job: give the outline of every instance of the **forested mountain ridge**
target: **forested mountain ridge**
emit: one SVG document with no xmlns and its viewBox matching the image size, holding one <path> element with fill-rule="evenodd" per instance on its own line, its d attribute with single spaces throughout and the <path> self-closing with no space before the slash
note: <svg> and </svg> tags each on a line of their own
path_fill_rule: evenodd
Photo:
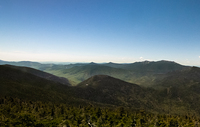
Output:
<svg viewBox="0 0 200 127">
<path fill-rule="evenodd" d="M 9 64 L 13 65 L 30 67 L 44 71 L 60 77 L 64 77 L 68 79 L 72 85 L 76 85 L 81 82 L 95 75 L 108 75 L 128 82 L 133 83 L 144 86 L 149 86 L 153 85 L 155 80 L 158 79 L 163 78 L 163 75 L 167 74 L 169 72 L 180 70 L 187 68 L 191 68 L 190 67 L 181 65 L 172 61 L 156 61 L 158 62 L 150 61 L 138 62 L 125 64 L 109 63 L 97 64 L 99 63 L 81 63 L 64 65 L 48 64 L 42 64 L 35 62 L 24 61 L 20 62 L 12 62 L 0 61 L 0 64 Z"/>
<path fill-rule="evenodd" d="M 11 68 L 22 71 L 23 72 L 24 72 L 35 75 L 36 76 L 49 80 L 60 83 L 66 85 L 71 85 L 68 80 L 69 79 L 67 79 L 63 77 L 58 77 L 54 75 L 48 73 L 38 70 L 28 67 L 18 66 L 8 65 L 4 65 L 6 66 L 10 68 Z M 0 66 L 2 66 L 1 64 Z"/>
<path fill-rule="evenodd" d="M 188 67 L 190 68 L 186 68 L 181 70 L 175 71 L 168 73 L 164 76 L 163 77 L 161 80 L 156 81 L 156 86 L 163 87 L 168 87 L 172 86 L 179 87 L 191 86 L 199 83 L 200 81 L 200 68 L 196 67 Z"/>
<path fill-rule="evenodd" d="M 200 98 L 200 94 L 196 91 L 195 91 L 198 86 L 198 83 L 188 88 L 183 86 L 181 87 L 176 86 L 165 87 L 161 89 L 155 90 L 152 88 L 146 88 L 130 83 L 105 75 L 97 75 L 93 76 L 73 87 L 71 86 L 64 85 L 45 79 L 24 71 L 19 67 L 21 69 L 16 69 L 17 67 L 5 65 L 0 66 L 1 96 L 9 96 L 23 98 L 32 100 L 36 100 L 56 102 L 76 103 L 77 105 L 82 104 L 86 104 L 109 105 L 118 106 L 131 107 L 136 109 L 140 108 L 145 109 L 152 112 L 163 113 L 179 113 L 184 114 L 188 112 L 198 114 L 200 113 L 200 108 L 194 105 L 199 104 L 198 99 Z M 196 69 L 200 68 L 194 68 L 196 73 Z"/>
<path fill-rule="evenodd" d="M 26 99 L 31 100 L 37 100 L 46 101 L 44 100 L 51 101 L 62 101 L 63 99 L 68 97 L 64 94 L 67 92 L 68 88 L 68 86 L 54 81 L 45 79 L 25 71 L 20 67 L 21 68 L 17 68 L 16 66 L 1 65 L 0 68 L 0 95 L 3 96 L 12 96 Z M 69 98 L 71 97 L 69 93 Z"/>
<path fill-rule="evenodd" d="M 121 106 L 136 108 L 140 109 L 141 108 L 145 108 L 150 110 L 155 109 L 153 110 L 157 109 L 158 104 L 157 101 L 152 98 L 151 94 L 152 94 L 150 90 L 149 91 L 135 84 L 133 84 L 105 75 L 96 75 L 82 82 L 75 87 L 81 87 L 83 90 L 82 94 L 81 92 L 81 97 L 85 99 L 89 99 L 89 100 L 98 102 L 103 103 L 116 105 Z"/>
<path fill-rule="evenodd" d="M 0 68 L 0 96 L 8 96 L 22 98 L 35 101 L 37 100 L 44 101 L 73 103 L 77 102 L 79 104 L 84 103 L 82 102 L 89 103 L 87 102 L 93 103 L 97 103 L 107 105 L 126 106 L 130 106 L 137 108 L 141 107 L 145 107 L 146 103 L 142 102 L 147 94 L 144 93 L 147 92 L 140 87 L 140 86 L 122 81 L 118 79 L 113 78 L 109 76 L 95 76 L 90 78 L 84 82 L 80 83 L 77 87 L 72 87 L 59 83 L 42 78 L 25 71 L 20 67 L 19 68 L 15 66 L 1 65 Z M 86 87 L 82 87 L 81 85 L 87 83 L 92 83 Z M 127 102 L 131 100 L 133 101 L 131 103 Z M 96 87 L 97 88 L 91 87 L 91 85 Z"/>
<path fill-rule="evenodd" d="M 6 65 L 0 65 L 0 116 L 1 114 L 0 122 L 0 126 L 13 125 L 27 126 L 31 125 L 44 126 L 58 125 L 81 126 L 89 125 L 88 123 L 98 126 L 107 126 L 116 125 L 120 126 L 137 124 L 139 126 L 176 126 L 180 125 L 185 126 L 198 126 L 200 113 L 199 103 L 200 95 L 199 90 L 200 82 L 199 84 L 200 69 L 197 67 L 193 67 L 185 68 L 182 70 L 171 71 L 155 82 L 158 85 L 152 86 L 156 89 L 142 87 L 136 84 L 129 83 L 107 75 L 95 75 L 80 83 L 76 86 L 70 86 L 46 79 L 40 75 L 35 74 L 36 69 Z M 127 110 L 122 109 L 117 110 L 119 105 Z M 102 112 L 98 115 L 94 114 L 98 112 Z M 163 88 L 158 88 L 159 85 Z M 92 66 L 97 67 L 94 64 Z M 150 112 L 150 114 L 144 112 Z"/>
<path fill-rule="evenodd" d="M 160 113 L 181 114 L 189 113 L 196 114 L 200 114 L 200 108 L 196 105 L 199 105 L 200 93 L 198 92 L 200 84 L 200 83 L 197 83 L 191 86 L 192 85 L 186 86 L 180 86 L 182 85 L 177 86 L 163 87 L 162 89 L 156 88 L 159 86 L 155 86 L 156 90 L 152 88 L 146 88 L 130 83 L 108 76 L 102 75 L 96 75 L 84 81 L 76 86 L 84 88 L 86 91 L 90 91 L 87 93 L 80 96 L 84 98 L 89 98 L 90 100 L 94 100 L 99 101 L 99 99 L 101 103 L 105 103 L 124 106 L 127 107 L 138 108 L 142 108 L 153 112 L 155 111 Z M 114 102 L 116 103 L 111 103 Z"/>
<path fill-rule="evenodd" d="M 122 68 L 124 69 L 133 71 L 138 72 L 151 72 L 160 73 L 164 73 L 172 71 L 181 70 L 187 66 L 185 66 L 181 65 L 173 61 L 167 61 L 164 60 L 160 61 L 155 61 L 157 62 L 152 61 L 148 61 L 138 62 L 127 64 L 123 64 L 107 63 L 102 65 L 118 68 Z"/>
</svg>

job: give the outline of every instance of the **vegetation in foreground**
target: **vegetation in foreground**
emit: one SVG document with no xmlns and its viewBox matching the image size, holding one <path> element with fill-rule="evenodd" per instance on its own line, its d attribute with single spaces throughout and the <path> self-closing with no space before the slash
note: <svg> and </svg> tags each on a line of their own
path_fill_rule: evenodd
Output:
<svg viewBox="0 0 200 127">
<path fill-rule="evenodd" d="M 0 98 L 0 126 L 4 127 L 8 127 L 12 126 L 19 127 L 31 126 L 42 127 L 54 127 L 58 126 L 73 127 L 156 127 L 154 126 L 163 127 L 198 127 L 200 122 L 199 117 L 190 114 L 184 115 L 174 115 L 156 114 L 148 113 L 143 110 L 138 110 L 138 111 L 130 109 L 126 109 L 122 107 L 115 108 L 95 107 L 91 105 L 87 106 L 81 106 L 75 107 L 64 104 L 54 104 L 49 102 L 43 103 L 45 102 L 40 102 L 26 101 L 16 98 L 6 97 L 2 97 L 4 98 Z"/>
<path fill-rule="evenodd" d="M 40 126 L 38 127 L 47 126 L 59 126 L 74 127 L 81 126 L 97 126 L 101 127 L 112 126 L 116 127 L 129 126 L 147 127 L 156 126 L 163 126 L 174 127 L 179 126 L 184 127 L 199 126 L 199 118 L 200 114 L 199 101 L 200 96 L 199 92 L 200 88 L 200 82 L 199 78 L 200 74 L 200 69 L 195 67 L 186 68 L 183 70 L 167 73 L 167 76 L 163 76 L 160 80 L 156 79 L 157 85 L 153 86 L 156 90 L 149 88 L 145 88 L 116 79 L 109 76 L 99 75 L 94 76 L 86 80 L 74 87 L 60 84 L 60 83 L 48 80 L 48 76 L 42 72 L 35 70 L 33 75 L 33 69 L 25 68 L 12 67 L 7 65 L 1 66 L 0 81 L 0 126 Z M 136 108 L 138 109 L 142 108 L 146 110 L 132 110 Z M 124 106 L 120 108 L 116 106 Z"/>
</svg>

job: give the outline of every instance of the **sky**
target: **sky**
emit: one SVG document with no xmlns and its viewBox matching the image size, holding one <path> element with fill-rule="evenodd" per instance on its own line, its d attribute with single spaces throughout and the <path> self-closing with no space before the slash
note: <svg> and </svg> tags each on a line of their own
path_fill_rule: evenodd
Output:
<svg viewBox="0 0 200 127">
<path fill-rule="evenodd" d="M 105 62 L 126 63 L 130 63 L 147 60 L 152 61 L 167 60 L 176 62 L 185 65 L 200 66 L 200 0 L 0 0 L 0 60 L 11 61 L 65 62 L 95 62 L 100 63 Z"/>
</svg>

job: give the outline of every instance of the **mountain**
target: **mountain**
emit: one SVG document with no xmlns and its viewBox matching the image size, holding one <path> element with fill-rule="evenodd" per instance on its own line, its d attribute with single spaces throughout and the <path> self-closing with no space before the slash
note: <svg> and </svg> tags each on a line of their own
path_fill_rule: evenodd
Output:
<svg viewBox="0 0 200 127">
<path fill-rule="evenodd" d="M 0 65 L 0 96 L 2 97 L 6 96 L 15 97 L 27 100 L 38 101 L 48 102 L 65 103 L 73 105 L 77 105 L 92 104 L 108 106 L 108 105 L 123 106 L 130 106 L 136 108 L 145 108 L 145 105 L 148 105 L 149 109 L 155 107 L 148 104 L 143 99 L 147 98 L 148 101 L 149 98 L 145 92 L 140 86 L 133 84 L 128 83 L 112 77 L 102 75 L 94 76 L 74 87 L 68 86 L 69 85 L 64 85 L 60 83 L 40 77 L 38 73 L 42 73 L 34 69 L 24 67 L 20 67 L 8 65 Z M 90 83 L 89 87 L 85 87 L 81 85 L 86 83 Z"/>
<path fill-rule="evenodd" d="M 101 64 L 90 62 L 92 63 L 81 63 L 65 65 L 47 64 L 42 64 L 34 62 L 25 61 L 19 62 L 12 62 L 0 61 L 0 64 L 6 63 L 12 65 L 24 66 L 34 68 L 60 77 L 64 77 L 68 79 L 70 83 L 71 84 L 75 86 L 76 85 L 92 76 L 97 75 L 107 75 L 123 80 L 127 82 L 134 83 L 143 86 L 149 87 L 155 84 L 155 81 L 158 80 L 162 79 L 168 72 L 174 72 L 172 71 L 182 70 L 190 67 L 181 65 L 172 61 L 166 61 L 162 60 L 164 61 L 156 61 L 158 62 L 150 61 L 138 62 L 126 64 L 108 63 Z"/>
<path fill-rule="evenodd" d="M 149 110 L 158 111 L 159 113 L 163 112 L 172 114 L 175 113 L 182 114 L 186 113 L 190 113 L 198 115 L 200 114 L 200 109 L 198 105 L 200 105 L 199 98 L 200 100 L 200 68 L 196 67 L 183 67 L 183 70 L 178 70 L 170 71 L 164 74 L 160 74 L 158 78 L 154 81 L 154 85 L 150 86 L 156 89 L 156 90 L 150 88 L 146 88 L 114 78 L 109 76 L 101 75 L 97 75 L 90 78 L 84 81 L 76 86 L 84 88 L 88 92 L 81 94 L 82 98 L 89 98 L 89 100 L 93 101 L 95 100 L 102 103 L 107 103 L 115 105 L 127 106 L 131 106 L 138 109 L 137 104 L 140 108 L 144 108 Z"/>
<path fill-rule="evenodd" d="M 54 74 L 58 76 L 68 77 L 71 82 L 72 80 L 72 84 L 75 85 L 81 82 L 94 75 L 107 75 L 132 83 L 138 84 L 144 86 L 149 86 L 153 84 L 154 84 L 154 80 L 162 78 L 162 76 L 169 72 L 175 71 L 177 70 L 181 70 L 189 67 L 181 65 L 174 62 L 168 61 L 161 61 L 155 62 L 143 61 L 145 62 L 140 62 L 129 64 L 123 64 L 109 63 L 101 64 L 91 63 L 87 64 L 71 65 L 66 65 L 66 68 L 58 69 L 53 69 L 49 68 L 49 69 L 44 71 Z"/>
<path fill-rule="evenodd" d="M 200 83 L 197 83 L 199 81 L 193 79 L 196 83 L 187 85 L 170 86 L 168 87 L 165 86 L 161 89 L 154 90 L 156 89 L 142 87 L 138 85 L 126 82 L 116 78 L 110 76 L 104 75 L 95 75 L 80 83 L 76 86 L 72 86 L 64 85 L 60 83 L 37 76 L 33 72 L 37 70 L 34 70 L 31 74 L 28 67 L 29 72 L 24 71 L 24 67 L 19 67 L 7 65 L 0 65 L 0 97 L 8 96 L 9 97 L 14 97 L 24 99 L 30 101 L 37 101 L 57 103 L 64 103 L 70 105 L 88 105 L 90 104 L 105 107 L 121 106 L 136 109 L 144 109 L 151 112 L 158 113 L 181 114 L 185 114 L 190 113 L 200 115 L 200 110 L 199 106 L 200 92 L 199 94 L 200 87 Z M 174 74 L 179 72 L 181 76 L 181 74 L 184 76 L 192 74 L 195 74 L 191 76 L 199 77 L 199 68 L 193 68 L 186 70 L 181 73 L 181 71 L 175 71 Z M 161 80 L 159 83 L 164 83 L 165 80 Z M 158 84 L 163 86 L 164 84 Z"/>
<path fill-rule="evenodd" d="M 179 70 L 167 73 L 167 74 L 164 75 L 162 79 L 158 80 L 155 81 L 155 85 L 154 87 L 158 86 L 161 87 L 167 87 L 165 88 L 172 87 L 187 87 L 195 85 L 199 83 L 200 83 L 200 68 L 196 67 L 189 67 L 182 70 Z"/>
<path fill-rule="evenodd" d="M 135 62 L 136 63 L 126 64 L 122 64 L 108 63 L 103 65 L 117 68 L 120 68 L 133 71 L 142 73 L 143 72 L 148 73 L 146 72 L 155 73 L 164 73 L 177 70 L 181 70 L 186 67 L 184 66 L 179 64 L 172 61 L 167 61 L 164 60 L 160 61 L 156 61 L 158 62 L 151 61 Z"/>
<path fill-rule="evenodd" d="M 47 72 L 58 76 L 66 77 L 71 81 L 70 83 L 74 85 L 76 85 L 81 82 L 92 76 L 97 75 L 109 75 L 118 78 L 123 79 L 121 78 L 125 79 L 125 76 L 128 76 L 129 72 L 126 71 L 128 70 L 124 70 L 119 68 L 114 68 L 106 66 L 105 66 L 98 64 L 81 64 L 77 65 L 66 65 L 66 68 L 62 69 L 53 69 L 49 68 L 48 70 L 44 70 Z"/>
<path fill-rule="evenodd" d="M 71 85 L 68 80 L 68 79 L 62 77 L 58 77 L 48 73 L 42 71 L 27 67 L 14 66 L 10 65 L 4 65 L 4 66 L 18 70 L 20 70 L 20 71 L 35 75 L 36 76 L 49 80 L 62 84 L 67 85 Z M 0 66 L 2 66 L 1 64 Z"/>
<path fill-rule="evenodd" d="M 68 102 L 86 103 L 90 102 L 92 103 L 96 103 L 108 105 L 127 106 L 131 106 L 137 108 L 145 107 L 146 104 L 152 108 L 157 106 L 151 106 L 156 103 L 148 104 L 149 102 L 143 101 L 145 98 L 149 101 L 149 96 L 144 89 L 137 85 L 125 82 L 121 80 L 108 76 L 100 75 L 94 76 L 76 86 L 77 87 L 71 87 L 54 81 L 39 77 L 38 74 L 40 71 L 37 72 L 37 70 L 28 68 L 12 66 L 8 65 L 0 65 L 0 96 L 12 96 L 31 100 L 35 100 L 59 102 L 70 103 Z M 86 84 L 90 84 L 86 87 L 84 85 Z"/>
<path fill-rule="evenodd" d="M 99 106 L 108 107 L 112 106 L 113 108 L 113 105 L 104 103 L 99 103 L 95 101 L 90 101 L 89 99 L 80 97 L 80 93 L 84 91 L 82 88 L 78 87 L 73 87 L 68 85 L 64 85 L 58 82 L 53 81 L 45 78 L 43 78 L 35 74 L 35 70 L 36 72 L 38 70 L 28 68 L 12 66 L 8 65 L 0 65 L 0 97 L 8 97 L 17 98 L 29 101 L 34 101 L 49 102 L 59 104 L 63 103 L 71 106 L 88 105 L 95 105 Z M 24 71 L 24 70 L 28 70 L 29 71 Z M 32 71 L 30 74 L 30 70 Z M 39 70 L 37 73 L 40 72 Z"/>
<path fill-rule="evenodd" d="M 155 90 L 150 88 L 145 88 L 135 84 L 130 83 L 105 75 L 97 75 L 93 76 L 73 87 L 50 80 L 41 77 L 41 72 L 30 68 L 5 65 L 0 65 L 0 116 L 1 114 L 0 122 L 0 126 L 91 126 L 95 125 L 100 126 L 135 126 L 137 123 L 137 126 L 177 126 L 181 125 L 186 126 L 198 126 L 200 113 L 199 102 L 200 97 L 199 88 L 199 83 L 192 85 L 192 87 L 186 83 L 185 85 L 180 85 L 164 86 L 164 88 L 160 90 L 159 89 Z M 195 79 L 198 78 L 200 73 L 199 68 L 194 67 L 180 71 L 169 72 L 167 75 L 175 76 L 179 75 L 181 80 L 185 76 L 189 79 L 193 78 L 194 82 L 199 82 Z M 176 78 L 171 81 L 173 83 Z M 164 83 L 164 81 L 159 83 Z"/>
<path fill-rule="evenodd" d="M 6 64 L 20 66 L 33 67 L 35 68 L 41 65 L 42 64 L 37 62 L 25 61 L 16 62 L 2 61 L 1 59 L 0 64 L 1 65 L 5 65 Z"/>
<path fill-rule="evenodd" d="M 7 66 L 5 65 L 1 65 L 0 68 L 0 83 L 1 81 L 0 90 L 0 95 L 3 96 L 13 96 L 21 98 L 27 98 L 31 100 L 50 100 L 55 99 L 56 101 L 63 92 L 65 92 L 63 90 L 67 88 L 67 86 L 65 85 L 58 84 L 49 80 L 36 76 L 30 73 L 28 73 L 19 69 L 15 69 L 16 67 Z M 60 92 L 56 92 L 56 90 L 60 90 Z"/>
<path fill-rule="evenodd" d="M 102 103 L 129 107 L 141 109 L 139 108 L 145 108 L 149 110 L 158 110 L 157 105 L 158 107 L 158 104 L 156 100 L 152 98 L 151 93 L 154 90 L 148 90 L 139 86 L 135 84 L 133 84 L 105 75 L 96 75 L 78 84 L 77 87 L 79 87 L 83 88 L 83 90 L 80 94 L 80 98 L 91 100 L 89 101 L 94 101 Z"/>
<path fill-rule="evenodd" d="M 47 68 L 42 68 L 42 70 L 60 77 L 64 77 L 68 78 L 71 84 L 76 85 L 81 82 L 94 75 L 108 75 L 128 82 L 137 84 L 148 87 L 156 83 L 153 82 L 158 79 L 162 79 L 166 74 L 166 73 L 178 70 L 181 70 L 189 67 L 181 65 L 172 61 L 162 61 L 152 62 L 148 61 L 131 63 L 132 64 L 126 64 L 108 63 L 104 64 L 90 63 L 85 63 L 65 65 L 55 65 L 49 66 L 45 65 L 46 67 Z"/>
<path fill-rule="evenodd" d="M 26 61 L 12 62 L 14 61 L 4 61 L 0 60 L 0 65 L 12 65 L 17 66 L 28 67 L 43 71 L 49 69 L 49 68 L 54 69 L 64 69 L 67 68 L 63 65 L 49 64 L 43 64 L 38 62 Z"/>
<path fill-rule="evenodd" d="M 160 92 L 156 94 L 162 98 L 164 98 L 166 99 L 160 102 L 162 103 L 167 103 L 171 105 L 180 105 L 176 107 L 177 110 L 182 109 L 179 107 L 185 107 L 185 109 L 186 111 L 195 113 L 200 114 L 200 108 L 196 105 L 200 105 L 199 98 L 200 100 L 200 68 L 196 67 L 190 67 L 186 68 L 182 69 L 184 70 L 179 70 L 170 72 L 164 75 L 162 78 L 155 80 L 154 85 L 151 86 L 156 89 Z"/>
<path fill-rule="evenodd" d="M 126 70 L 114 68 L 110 67 L 97 64 L 87 64 L 89 65 L 80 66 L 76 66 L 69 69 L 66 69 L 61 71 L 61 75 L 63 74 L 66 76 L 64 77 L 68 77 L 72 80 L 77 84 L 83 81 L 92 76 L 97 75 L 107 75 L 112 76 L 118 78 L 123 78 L 125 75 L 122 77 L 121 77 L 122 75 L 127 73 L 127 71 Z"/>
<path fill-rule="evenodd" d="M 151 112 L 161 113 L 176 114 L 185 114 L 189 113 L 197 115 L 200 115 L 200 108 L 196 105 L 200 104 L 199 100 L 200 98 L 200 93 L 194 92 L 193 90 L 195 89 L 188 89 L 188 87 L 174 87 L 159 89 L 156 90 L 151 88 L 146 88 L 130 83 L 105 75 L 95 75 L 80 83 L 75 87 L 76 89 L 76 97 L 79 98 L 93 102 L 95 102 L 103 104 L 114 105 L 118 106 L 129 107 L 136 109 L 144 109 Z"/>
</svg>

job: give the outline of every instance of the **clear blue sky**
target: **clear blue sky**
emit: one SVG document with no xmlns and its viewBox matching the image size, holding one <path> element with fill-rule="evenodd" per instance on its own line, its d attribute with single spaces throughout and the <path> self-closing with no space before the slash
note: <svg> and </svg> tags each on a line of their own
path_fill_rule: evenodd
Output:
<svg viewBox="0 0 200 127">
<path fill-rule="evenodd" d="M 200 0 L 0 0 L 0 59 L 10 61 L 22 61 L 26 60 L 33 61 L 46 61 L 69 62 L 107 62 L 128 63 L 147 60 L 153 61 L 162 60 L 168 60 L 187 65 L 200 65 Z"/>
</svg>

